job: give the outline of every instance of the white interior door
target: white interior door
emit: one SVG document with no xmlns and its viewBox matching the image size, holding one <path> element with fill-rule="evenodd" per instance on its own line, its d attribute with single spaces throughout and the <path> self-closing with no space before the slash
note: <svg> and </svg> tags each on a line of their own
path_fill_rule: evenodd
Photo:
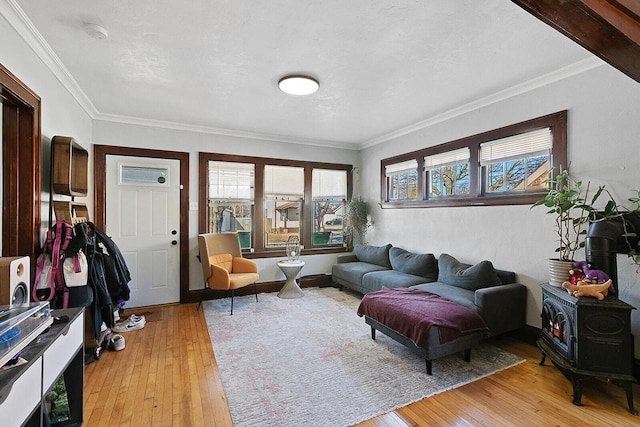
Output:
<svg viewBox="0 0 640 427">
<path fill-rule="evenodd" d="M 139 157 L 106 155 L 106 190 L 105 199 L 106 221 L 106 232 L 111 237 L 121 250 L 131 274 L 132 279 L 130 283 L 131 296 L 125 308 L 171 303 L 179 301 L 180 287 L 179 275 L 180 259 L 180 184 L 179 179 L 180 161 L 175 159 L 162 159 Z"/>
</svg>

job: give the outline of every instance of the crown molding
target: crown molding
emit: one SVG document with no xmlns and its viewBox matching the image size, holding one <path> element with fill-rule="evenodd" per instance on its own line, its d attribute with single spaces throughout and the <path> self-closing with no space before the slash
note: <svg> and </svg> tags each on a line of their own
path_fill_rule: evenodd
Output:
<svg viewBox="0 0 640 427">
<path fill-rule="evenodd" d="M 604 65 L 603 61 L 594 56 L 567 66 L 552 72 L 441 113 L 413 124 L 361 143 L 348 143 L 344 141 L 318 140 L 249 132 L 245 131 L 156 120 L 110 114 L 100 113 L 75 80 L 15 0 L 2 0 L 0 4 L 0 13 L 24 40 L 86 112 L 91 119 L 152 127 L 219 135 L 258 140 L 325 147 L 331 148 L 359 150 L 380 144 L 420 130 L 496 103 Z"/>
<path fill-rule="evenodd" d="M 92 119 L 99 113 L 94 105 L 77 83 L 65 66 L 17 3 L 15 0 L 5 0 L 0 3 L 0 13 L 49 69 L 65 88 L 76 100 Z"/>
<path fill-rule="evenodd" d="M 606 63 L 594 56 L 569 65 L 554 71 L 468 103 L 441 113 L 408 126 L 399 129 L 363 143 L 359 145 L 359 149 L 368 148 L 400 137 L 471 112 L 545 86 L 599 67 Z"/>
<path fill-rule="evenodd" d="M 94 120 L 104 121 L 127 124 L 160 128 L 183 131 L 227 136 L 248 139 L 295 144 L 317 146 L 328 148 L 348 149 L 357 150 L 359 149 L 357 144 L 349 144 L 339 141 L 324 140 L 292 137 L 229 129 L 206 126 L 202 126 L 173 122 L 119 115 L 99 113 L 94 118 Z"/>
</svg>

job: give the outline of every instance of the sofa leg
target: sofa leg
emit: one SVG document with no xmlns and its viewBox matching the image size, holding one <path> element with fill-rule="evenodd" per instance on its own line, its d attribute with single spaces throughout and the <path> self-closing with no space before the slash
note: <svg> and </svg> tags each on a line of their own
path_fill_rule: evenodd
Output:
<svg viewBox="0 0 640 427">
<path fill-rule="evenodd" d="M 466 362 L 470 362 L 471 358 L 471 348 L 469 348 L 464 350 L 464 359 Z"/>
<path fill-rule="evenodd" d="M 371 336 L 372 340 L 375 340 L 376 330 L 372 325 L 371 327 Z"/>
<path fill-rule="evenodd" d="M 432 375 L 432 360 L 426 359 L 425 358 L 426 362 L 426 371 L 428 375 Z"/>
</svg>

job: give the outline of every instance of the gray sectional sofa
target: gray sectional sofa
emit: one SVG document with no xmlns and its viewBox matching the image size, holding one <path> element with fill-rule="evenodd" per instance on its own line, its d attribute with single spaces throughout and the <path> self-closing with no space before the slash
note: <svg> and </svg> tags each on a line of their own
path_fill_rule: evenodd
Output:
<svg viewBox="0 0 640 427">
<path fill-rule="evenodd" d="M 384 246 L 356 245 L 353 254 L 339 256 L 337 262 L 332 268 L 332 281 L 342 287 L 350 288 L 363 294 L 387 288 L 410 287 L 433 293 L 475 311 L 482 317 L 489 329 L 489 337 L 516 330 L 525 326 L 526 301 L 527 290 L 525 286 L 516 282 L 516 276 L 514 272 L 495 269 L 490 261 L 483 261 L 474 265 L 464 264 L 447 254 L 441 254 L 437 261 L 433 254 L 416 254 L 388 244 Z"/>
</svg>

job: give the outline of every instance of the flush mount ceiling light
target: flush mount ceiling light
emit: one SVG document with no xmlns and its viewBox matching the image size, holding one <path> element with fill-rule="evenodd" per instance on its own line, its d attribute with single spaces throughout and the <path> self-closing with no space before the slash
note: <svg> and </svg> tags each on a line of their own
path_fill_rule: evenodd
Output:
<svg viewBox="0 0 640 427">
<path fill-rule="evenodd" d="M 293 95 L 307 95 L 315 93 L 319 88 L 319 82 L 315 79 L 309 76 L 301 75 L 289 75 L 280 79 L 277 86 L 285 93 Z"/>
<path fill-rule="evenodd" d="M 83 27 L 87 35 L 88 35 L 92 38 L 102 40 L 108 38 L 108 34 L 107 30 L 103 27 L 97 24 L 93 23 L 84 23 Z"/>
</svg>

